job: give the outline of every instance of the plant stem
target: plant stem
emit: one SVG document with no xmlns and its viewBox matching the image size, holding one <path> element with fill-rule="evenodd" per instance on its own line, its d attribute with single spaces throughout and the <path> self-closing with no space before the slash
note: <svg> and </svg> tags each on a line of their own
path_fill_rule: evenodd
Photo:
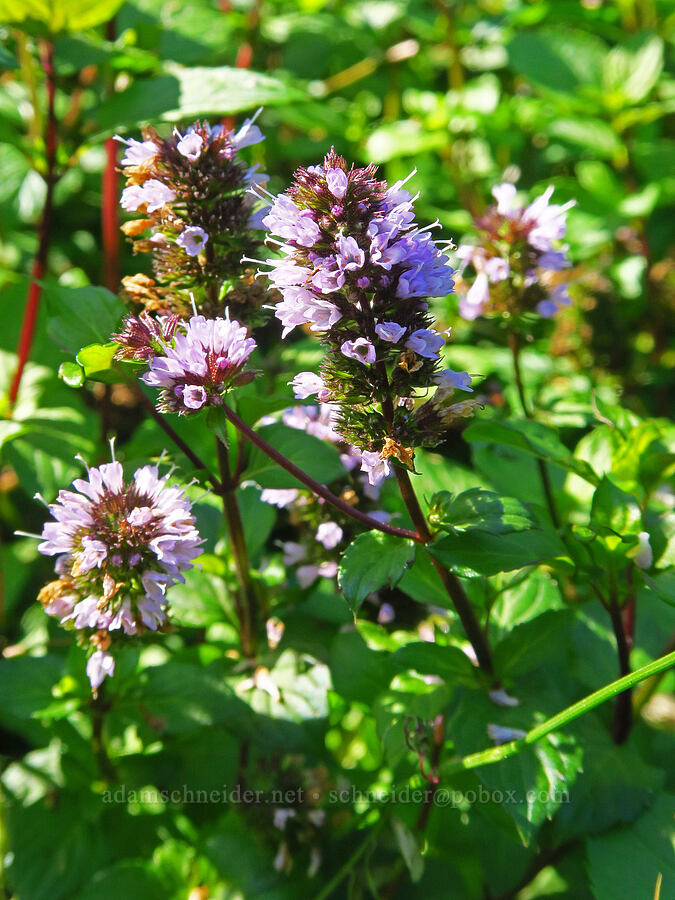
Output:
<svg viewBox="0 0 675 900">
<path fill-rule="evenodd" d="M 103 276 L 105 287 L 113 293 L 117 294 L 120 286 L 120 242 L 117 161 L 118 143 L 111 137 L 105 141 L 106 162 L 102 173 L 101 192 L 102 196 L 101 209 L 101 228 L 103 248 Z M 110 427 L 112 385 L 104 384 L 100 405 L 102 441 L 106 441 Z M 106 40 L 115 41 L 115 22 L 113 17 L 105 26 Z M 103 95 L 105 99 L 114 92 L 114 79 L 111 74 L 108 80 L 108 86 Z"/>
<path fill-rule="evenodd" d="M 97 761 L 101 778 L 107 782 L 114 782 L 117 778 L 115 770 L 107 753 L 103 731 L 104 727 L 105 714 L 109 708 L 109 704 L 104 701 L 100 693 L 90 700 L 90 711 L 92 726 L 91 746 L 93 754 Z"/>
<path fill-rule="evenodd" d="M 120 281 L 120 240 L 119 217 L 119 199 L 117 166 L 118 142 L 112 137 L 105 140 L 106 162 L 102 177 L 102 194 L 101 221 L 103 248 L 104 284 L 113 294 L 118 292 Z M 114 18 L 106 23 L 105 31 L 107 40 L 113 42 L 116 36 L 116 27 Z M 105 96 L 114 94 L 114 79 L 111 73 Z"/>
<path fill-rule="evenodd" d="M 473 648 L 480 668 L 488 675 L 494 674 L 490 649 L 486 637 L 477 620 L 470 602 L 461 584 L 456 576 L 435 559 L 430 557 L 433 565 L 438 573 L 459 617 L 466 634 Z M 402 466 L 394 466 L 395 473 L 402 498 L 417 532 L 425 544 L 431 543 L 433 537 L 412 485 L 407 469 Z M 376 364 L 376 369 L 380 383 L 382 413 L 390 429 L 394 426 L 394 406 L 385 363 L 381 358 Z M 364 297 L 362 304 L 368 332 L 374 336 L 374 325 L 370 309 Z"/>
<path fill-rule="evenodd" d="M 240 624 L 241 639 L 244 655 L 251 659 L 255 656 L 257 609 L 258 605 L 255 587 L 251 573 L 240 510 L 236 495 L 236 485 L 232 477 L 228 449 L 216 435 L 217 449 L 222 487 L 221 493 L 237 580 L 239 585 L 239 595 L 236 600 L 237 612 Z"/>
<path fill-rule="evenodd" d="M 431 757 L 431 773 L 434 779 L 425 793 L 425 799 L 416 824 L 417 829 L 420 833 L 425 830 L 429 816 L 433 807 L 433 802 L 438 789 L 439 781 L 437 773 L 440 762 L 445 739 L 445 730 L 446 724 L 445 717 L 442 713 L 437 718 L 434 724 L 433 735 L 433 747 Z"/>
<path fill-rule="evenodd" d="M 231 408 L 224 404 L 221 408 L 225 416 L 247 439 L 281 467 L 316 494 L 344 514 L 371 529 L 422 543 L 423 539 L 417 532 L 392 526 L 378 521 L 348 504 L 310 476 L 277 450 L 242 420 Z"/>
<path fill-rule="evenodd" d="M 488 675 L 494 674 L 490 648 L 485 635 L 476 617 L 471 604 L 461 584 L 456 576 L 430 555 L 432 562 L 441 579 L 446 590 L 452 601 L 467 636 L 472 646 L 481 669 Z M 425 544 L 430 543 L 433 537 L 412 485 L 407 470 L 397 465 L 395 471 L 401 494 L 413 522 Z"/>
<path fill-rule="evenodd" d="M 624 676 L 630 674 L 630 653 L 632 641 L 632 628 L 627 627 L 634 612 L 635 598 L 631 598 L 623 611 L 614 598 L 608 608 L 616 640 L 619 660 L 619 675 Z M 627 741 L 632 725 L 632 698 L 630 690 L 626 690 L 617 697 L 611 731 L 614 742 L 619 745 Z"/>
<path fill-rule="evenodd" d="M 526 400 L 520 365 L 520 343 L 517 335 L 512 330 L 509 334 L 509 346 L 512 354 L 514 374 L 514 378 L 518 392 L 523 413 L 526 419 L 533 420 L 533 416 Z M 560 518 L 557 511 L 548 469 L 545 462 L 540 459 L 536 459 L 537 465 L 539 470 L 541 482 L 551 520 L 557 530 L 560 526 Z"/>
<path fill-rule="evenodd" d="M 532 729 L 522 738 L 491 748 L 471 754 L 461 759 L 448 763 L 442 770 L 444 776 L 490 764 L 512 757 L 538 741 L 611 698 L 631 688 L 640 682 L 652 676 L 665 671 L 675 665 L 675 651 L 650 663 L 615 681 L 586 697 Z"/>
<path fill-rule="evenodd" d="M 372 827 L 364 841 L 357 848 L 319 893 L 315 896 L 314 900 L 327 900 L 341 883 L 349 874 L 359 860 L 365 853 L 375 838 L 378 832 L 377 827 Z"/>
<path fill-rule="evenodd" d="M 50 41 L 42 41 L 40 50 L 41 64 L 46 77 L 47 99 L 47 119 L 45 131 L 45 151 L 46 169 L 44 177 L 46 185 L 46 194 L 38 234 L 38 248 L 33 264 L 31 277 L 17 350 L 18 362 L 9 393 L 10 411 L 15 405 L 24 369 L 28 360 L 33 341 L 39 308 L 41 293 L 40 281 L 45 273 L 50 242 L 53 207 L 53 196 L 56 179 L 56 164 L 57 132 L 55 110 L 54 47 Z"/>
<path fill-rule="evenodd" d="M 205 471 L 208 479 L 211 483 L 218 494 L 222 493 L 223 487 L 220 481 L 209 471 L 207 466 L 200 458 L 174 430 L 163 415 L 159 413 L 152 402 L 143 391 L 139 387 L 137 394 L 142 404 L 146 410 L 155 421 L 173 442 L 197 469 Z"/>
</svg>

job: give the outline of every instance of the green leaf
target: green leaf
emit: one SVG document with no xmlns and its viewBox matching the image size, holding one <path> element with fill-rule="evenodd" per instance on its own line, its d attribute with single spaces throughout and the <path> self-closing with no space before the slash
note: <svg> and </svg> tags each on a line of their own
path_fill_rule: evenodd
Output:
<svg viewBox="0 0 675 900">
<path fill-rule="evenodd" d="M 476 530 L 497 534 L 526 530 L 533 527 L 533 519 L 522 503 L 514 498 L 504 497 L 493 492 L 477 488 L 473 488 L 454 497 L 448 492 L 438 493 L 431 498 L 429 514 L 429 520 L 432 525 L 452 534 Z"/>
<path fill-rule="evenodd" d="M 471 575 L 475 574 L 487 576 L 557 559 L 568 561 L 567 552 L 564 544 L 555 532 L 547 530 L 531 529 L 526 531 L 503 534 L 491 534 L 486 532 L 474 531 L 442 537 L 428 547 L 429 553 L 446 567 L 461 574 Z"/>
<path fill-rule="evenodd" d="M 185 583 L 174 585 L 168 594 L 170 619 L 175 624 L 182 627 L 205 627 L 214 623 L 227 620 L 229 610 L 223 578 L 208 573 L 201 568 L 196 567 L 185 573 Z"/>
<path fill-rule="evenodd" d="M 143 672 L 141 684 L 142 688 L 143 703 L 156 731 L 171 733 L 184 733 L 223 722 L 250 717 L 250 711 L 218 674 L 189 664 L 170 662 L 163 665 L 150 667 Z"/>
<path fill-rule="evenodd" d="M 645 762 L 633 743 L 618 747 L 613 742 L 598 715 L 578 719 L 572 730 L 584 749 L 584 768 L 570 789 L 570 802 L 563 805 L 558 812 L 555 823 L 556 836 L 560 835 L 563 842 L 590 834 L 598 834 L 619 823 L 633 822 L 650 801 L 656 791 L 662 787 L 663 773 L 656 767 Z"/>
<path fill-rule="evenodd" d="M 237 490 L 237 498 L 241 514 L 246 545 L 250 558 L 255 559 L 256 555 L 263 549 L 276 521 L 276 508 L 268 503 L 261 502 L 261 490 L 254 485 L 247 485 Z"/>
<path fill-rule="evenodd" d="M 656 892 L 657 881 L 661 875 L 660 899 L 664 900 L 675 895 L 675 860 L 673 854 L 673 811 L 675 796 L 662 795 L 656 801 L 652 809 L 630 826 L 587 841 L 588 870 L 596 900 L 635 900 L 642 897 L 649 898 L 659 896 Z"/>
<path fill-rule="evenodd" d="M 554 429 L 541 423 L 524 420 L 516 421 L 512 420 L 508 422 L 477 421 L 471 424 L 462 435 L 470 442 L 481 442 L 502 444 L 522 450 L 570 472 L 597 486 L 600 480 L 589 463 L 572 457 L 566 447 L 558 438 Z"/>
<path fill-rule="evenodd" d="M 69 387 L 77 388 L 81 387 L 85 381 L 83 368 L 76 362 L 65 362 L 60 365 L 58 375 Z"/>
<path fill-rule="evenodd" d="M 138 366 L 134 366 L 127 363 L 122 363 L 114 360 L 114 355 L 120 345 L 110 342 L 103 344 L 95 343 L 82 348 L 78 353 L 76 357 L 77 362 L 82 368 L 85 378 L 106 383 L 114 383 L 127 380 L 131 371 L 138 370 Z"/>
<path fill-rule="evenodd" d="M 436 151 L 448 145 L 448 136 L 447 131 L 432 132 L 426 131 L 422 128 L 420 123 L 414 120 L 407 120 L 380 126 L 372 133 L 366 143 L 366 155 L 368 160 L 379 164 L 404 156 L 412 156 L 431 151 Z"/>
<path fill-rule="evenodd" d="M 4 47 L 0 46 L 0 67 L 5 68 L 18 68 L 19 66 L 18 62 L 14 56 Z"/>
<path fill-rule="evenodd" d="M 591 527 L 602 534 L 613 533 L 621 536 L 626 535 L 635 535 L 642 531 L 642 516 L 640 507 L 636 498 L 618 488 L 610 478 L 605 474 L 594 494 L 591 511 Z"/>
<path fill-rule="evenodd" d="M 594 155 L 610 159 L 623 152 L 623 145 L 620 139 L 611 128 L 603 120 L 588 118 L 564 118 L 560 117 L 550 122 L 546 129 L 548 134 L 565 143 L 569 143 L 586 150 L 591 150 Z"/>
<path fill-rule="evenodd" d="M 407 594 L 414 600 L 420 603 L 428 604 L 450 609 L 454 609 L 452 602 L 427 552 L 418 552 L 415 557 L 413 565 L 407 568 L 398 584 L 398 588 Z"/>
<path fill-rule="evenodd" d="M 78 288 L 71 288 L 53 284 L 44 284 L 43 290 L 48 312 L 48 334 L 55 342 L 74 355 L 78 354 L 81 348 L 88 348 L 92 344 L 109 346 L 110 335 L 117 327 L 125 309 L 119 298 L 104 288 L 91 286 Z"/>
<path fill-rule="evenodd" d="M 331 647 L 329 662 L 334 690 L 343 698 L 372 705 L 374 699 L 388 687 L 397 670 L 389 653 L 370 649 L 357 630 L 338 632 Z"/>
<path fill-rule="evenodd" d="M 439 676 L 450 684 L 454 684 L 460 681 L 471 684 L 475 684 L 475 669 L 466 654 L 456 647 L 446 646 L 425 642 L 412 642 L 401 647 L 392 654 L 391 658 L 393 663 L 406 671 L 414 670 L 422 674 L 429 674 Z"/>
<path fill-rule="evenodd" d="M 254 109 L 259 106 L 269 107 L 304 100 L 305 96 L 299 89 L 290 86 L 271 76 L 234 67 L 198 67 L 186 68 L 171 64 L 165 74 L 146 79 L 138 79 L 127 89 L 115 94 L 98 107 L 96 120 L 101 130 L 113 131 L 121 127 L 137 127 L 139 122 L 167 121 L 171 122 L 211 115 L 230 115 Z"/>
<path fill-rule="evenodd" d="M 582 750 L 574 739 L 565 734 L 553 733 L 510 759 L 501 761 L 499 765 L 476 768 L 476 776 L 489 791 L 484 791 L 485 799 L 499 802 L 513 820 L 524 843 L 529 844 L 542 824 L 568 801 L 570 788 L 580 769 Z M 523 707 L 499 709 L 485 694 L 463 688 L 447 727 L 457 751 L 463 756 L 485 744 L 488 724 L 525 731 L 533 710 Z"/>
<path fill-rule="evenodd" d="M 602 398 L 599 394 L 595 393 L 593 397 L 593 405 L 596 418 L 625 434 L 632 428 L 640 424 L 640 419 L 636 414 L 614 403 L 610 403 Z"/>
<path fill-rule="evenodd" d="M 624 44 L 613 48 L 607 55 L 603 63 L 603 85 L 606 92 L 610 95 L 609 100 L 615 105 L 626 103 L 637 103 L 644 99 L 656 84 L 663 68 L 663 40 L 656 35 L 647 33 L 634 36 Z"/>
<path fill-rule="evenodd" d="M 509 66 L 542 87 L 552 91 L 574 94 L 580 85 L 600 82 L 602 60 L 607 47 L 601 39 L 586 32 L 560 28 L 555 30 L 550 28 L 535 32 L 522 32 L 517 34 L 508 46 Z"/>
<path fill-rule="evenodd" d="M 53 699 L 52 689 L 62 673 L 63 661 L 57 657 L 51 656 L 36 658 L 24 656 L 16 658 L 0 660 L 0 723 L 10 730 L 26 735 L 37 743 L 44 736 L 44 726 L 36 720 L 36 715 L 51 704 Z"/>
<path fill-rule="evenodd" d="M 258 433 L 277 450 L 290 459 L 306 473 L 319 482 L 325 484 L 345 475 L 345 470 L 338 451 L 334 446 L 302 431 L 288 427 L 281 422 L 258 429 Z M 256 448 L 252 451 L 245 475 L 246 480 L 253 480 L 262 488 L 285 489 L 302 487 L 296 478 L 283 469 L 260 450 Z"/>
<path fill-rule="evenodd" d="M 653 576 L 646 576 L 643 572 L 643 577 L 649 589 L 653 591 L 659 598 L 670 605 L 675 606 L 675 572 L 663 572 Z"/>
<path fill-rule="evenodd" d="M 548 572 L 540 569 L 528 573 L 525 579 L 508 579 L 517 582 L 513 587 L 503 587 L 491 610 L 491 621 L 504 630 L 511 630 L 516 625 L 538 617 L 543 613 L 552 610 L 563 609 L 563 600 L 558 585 Z"/>
<path fill-rule="evenodd" d="M 416 883 L 421 879 L 424 872 L 424 861 L 418 841 L 412 831 L 397 817 L 391 819 L 395 836 L 402 856 L 410 875 L 411 882 Z"/>
<path fill-rule="evenodd" d="M 85 0 L 0 0 L 0 20 L 7 24 L 16 23 L 36 22 L 45 26 L 48 32 L 54 34 L 61 31 L 82 31 L 110 20 L 115 14 L 122 4 L 123 0 L 97 0 L 96 4 Z"/>
<path fill-rule="evenodd" d="M 560 644 L 572 624 L 572 619 L 569 610 L 550 610 L 513 628 L 495 649 L 494 656 L 495 667 L 498 672 L 510 678 L 524 675 L 543 664 L 550 655 L 552 647 Z"/>
<path fill-rule="evenodd" d="M 364 599 L 371 593 L 386 585 L 395 586 L 405 570 L 415 558 L 415 545 L 413 541 L 373 531 L 358 536 L 344 552 L 338 572 L 338 583 L 352 611 L 356 614 Z"/>
<path fill-rule="evenodd" d="M 91 794 L 82 791 L 76 794 L 72 791 L 58 791 L 58 803 L 52 797 L 27 807 L 15 803 L 8 806 L 9 849 L 11 853 L 11 862 L 7 872 L 15 896 L 41 900 L 70 900 L 77 895 L 78 889 L 93 875 L 105 852 L 103 833 L 93 820 Z"/>
<path fill-rule="evenodd" d="M 163 900 L 166 896 L 163 884 L 152 868 L 150 863 L 144 860 L 125 859 L 97 873 L 91 881 L 77 896 L 74 900 L 117 900 L 122 896 L 127 900 Z"/>
</svg>

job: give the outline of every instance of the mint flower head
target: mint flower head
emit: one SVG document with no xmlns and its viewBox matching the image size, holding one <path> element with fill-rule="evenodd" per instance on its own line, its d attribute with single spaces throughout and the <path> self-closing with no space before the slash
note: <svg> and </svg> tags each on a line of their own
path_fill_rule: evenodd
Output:
<svg viewBox="0 0 675 900">
<path fill-rule="evenodd" d="M 415 199 L 400 181 L 390 186 L 377 178 L 377 167 L 351 168 L 332 150 L 321 165 L 297 170 L 290 190 L 274 199 L 262 223 L 281 240 L 269 239 L 281 256 L 268 259 L 270 280 L 283 297 L 274 310 L 282 324 L 284 337 L 299 326 L 320 336 L 326 351 L 320 373 L 300 373 L 294 383 L 301 399 L 317 392 L 320 400 L 337 407 L 336 428 L 345 439 L 368 455 L 375 481 L 389 471 L 388 458 L 392 456 L 404 465 L 412 465 L 412 447 L 438 444 L 447 425 L 430 426 L 427 416 L 422 430 L 414 412 L 419 400 L 433 390 L 445 336 L 434 329 L 428 311 L 428 300 L 453 292 L 453 273 L 444 250 L 433 240 L 428 228 L 417 226 L 413 207 Z"/>
<path fill-rule="evenodd" d="M 549 203 L 554 189 L 550 187 L 525 208 L 516 202 L 516 187 L 506 182 L 493 188 L 492 193 L 496 202 L 475 224 L 479 239 L 473 244 L 461 245 L 457 251 L 463 273 L 468 268 L 473 270 L 473 281 L 463 275 L 466 288 L 460 299 L 459 311 L 464 318 L 472 320 L 481 315 L 498 314 L 513 316 L 534 311 L 544 317 L 551 317 L 571 302 L 564 283 L 557 283 L 557 273 L 570 265 L 566 247 L 559 243 L 565 237 L 567 212 L 576 202 L 572 200 L 562 205 Z"/>
<path fill-rule="evenodd" d="M 54 520 L 45 524 L 38 550 L 43 554 L 56 557 L 55 569 L 60 578 L 43 588 L 40 597 L 46 612 L 58 618 L 63 625 L 77 630 L 95 651 L 87 668 L 93 690 L 97 689 L 105 676 L 114 674 L 114 658 L 108 651 L 114 637 L 122 634 L 135 635 L 161 628 L 167 621 L 166 591 L 171 585 L 184 580 L 183 574 L 201 552 L 201 540 L 191 513 L 191 504 L 181 488 L 168 484 L 169 475 L 160 477 L 157 466 L 145 466 L 137 470 L 130 480 L 126 480 L 120 463 L 115 461 L 88 470 L 87 478 L 73 481 L 73 490 L 61 491 L 49 510 Z"/>
<path fill-rule="evenodd" d="M 244 161 L 240 151 L 265 139 L 253 118 L 235 132 L 221 126 L 211 127 L 208 122 L 196 122 L 185 130 L 174 129 L 168 137 L 162 137 L 153 129 L 145 128 L 142 141 L 119 138 L 127 147 L 121 161 L 127 182 L 121 197 L 122 208 L 137 216 L 123 224 L 122 229 L 133 242 L 135 250 L 152 254 L 153 278 L 135 276 L 123 280 L 127 298 L 133 302 L 140 302 L 150 311 L 174 312 L 184 317 L 190 316 L 192 294 L 200 312 L 213 317 L 221 314 L 226 304 L 241 304 L 240 314 L 249 321 L 260 317 L 264 293 L 251 277 L 242 277 L 241 256 L 252 251 L 259 245 L 261 224 L 250 189 L 264 184 L 268 177 Z"/>
<path fill-rule="evenodd" d="M 248 330 L 238 322 L 227 318 L 208 319 L 196 314 L 186 323 L 179 323 L 176 316 L 155 320 L 145 314 L 137 318 L 131 315 L 125 320 L 123 332 L 111 336 L 121 345 L 116 355 L 121 359 L 130 359 L 145 362 L 148 370 L 141 378 L 147 385 L 161 388 L 158 408 L 163 412 L 176 412 L 181 415 L 188 415 L 208 406 L 218 406 L 222 401 L 223 394 L 234 385 L 250 379 L 250 373 L 242 373 L 242 369 L 256 346 L 255 340 L 248 336 Z"/>
</svg>

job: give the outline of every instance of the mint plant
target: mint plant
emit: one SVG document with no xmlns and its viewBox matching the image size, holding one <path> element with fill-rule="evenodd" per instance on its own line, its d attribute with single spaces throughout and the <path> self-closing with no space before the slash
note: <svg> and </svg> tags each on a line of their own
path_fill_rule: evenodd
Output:
<svg viewBox="0 0 675 900">
<path fill-rule="evenodd" d="M 104 2 L 92 10 L 68 0 L 56 5 L 8 5 L 0 38 L 0 273 L 3 309 L 0 453 L 0 843 L 0 887 L 18 900 L 269 897 L 519 900 L 546 896 L 622 900 L 672 895 L 672 778 L 668 764 L 672 729 L 675 433 L 670 414 L 672 261 L 669 30 L 664 4 L 364 4 L 172 4 Z"/>
</svg>

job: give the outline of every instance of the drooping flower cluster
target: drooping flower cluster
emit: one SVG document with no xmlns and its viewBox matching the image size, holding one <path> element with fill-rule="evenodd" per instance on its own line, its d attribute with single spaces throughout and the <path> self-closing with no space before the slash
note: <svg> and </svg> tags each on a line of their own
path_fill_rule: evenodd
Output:
<svg viewBox="0 0 675 900">
<path fill-rule="evenodd" d="M 322 165 L 299 169 L 288 192 L 277 197 L 263 223 L 278 240 L 281 257 L 267 260 L 272 269 L 268 277 L 283 296 L 275 311 L 283 326 L 283 337 L 299 325 L 320 335 L 327 350 L 320 373 L 301 373 L 293 382 L 299 399 L 318 394 L 319 400 L 335 405 L 339 412 L 334 426 L 341 436 L 360 450 L 376 482 L 385 474 L 391 457 L 410 467 L 415 446 L 436 444 L 442 439 L 449 416 L 434 422 L 426 414 L 422 423 L 417 414 L 417 401 L 434 389 L 445 336 L 432 329 L 427 300 L 453 291 L 452 268 L 427 229 L 419 228 L 414 221 L 413 198 L 400 181 L 390 187 L 376 178 L 376 166 L 349 169 L 344 159 L 331 150 Z"/>
<path fill-rule="evenodd" d="M 459 310 L 464 318 L 472 320 L 481 315 L 493 313 L 514 316 L 524 312 L 535 311 L 545 317 L 551 317 L 571 302 L 565 284 L 556 282 L 556 273 L 571 265 L 566 248 L 559 243 L 566 233 L 566 215 L 574 200 L 562 205 L 549 203 L 553 190 L 552 186 L 525 208 L 516 203 L 516 189 L 513 184 L 505 183 L 495 187 L 491 193 L 497 202 L 475 223 L 479 238 L 475 244 L 461 245 L 456 252 L 462 263 L 462 272 L 470 266 L 475 274 L 473 282 L 460 299 Z"/>
<path fill-rule="evenodd" d="M 130 481 L 125 481 L 121 463 L 113 462 L 88 470 L 88 478 L 74 480 L 72 491 L 60 491 L 57 500 L 48 507 L 55 521 L 44 524 L 39 552 L 57 557 L 55 567 L 59 579 L 44 587 L 39 597 L 47 613 L 58 618 L 63 625 L 79 630 L 88 645 L 94 649 L 86 668 L 94 692 L 114 671 L 114 657 L 109 651 L 115 635 L 135 635 L 162 627 L 167 621 L 166 589 L 184 579 L 183 574 L 201 552 L 201 541 L 191 511 L 191 504 L 181 488 L 168 484 L 168 475 L 160 477 L 157 466 L 145 466 L 137 470 Z"/>
<path fill-rule="evenodd" d="M 239 155 L 242 149 L 264 140 L 253 120 L 247 120 L 236 134 L 223 126 L 212 127 L 206 122 L 196 122 L 183 133 L 176 128 L 166 139 L 150 128 L 144 129 L 142 141 L 119 138 L 126 146 L 122 164 L 127 181 L 121 199 L 122 209 L 140 216 L 124 223 L 122 230 L 133 240 L 136 251 L 152 253 L 154 277 L 141 274 L 123 279 L 127 299 L 150 310 L 172 311 L 186 318 L 190 313 L 192 293 L 200 312 L 212 317 L 222 314 L 225 304 L 238 309 L 238 314 L 248 322 L 261 316 L 261 307 L 266 295 L 262 281 L 256 281 L 252 271 L 242 271 L 241 258 L 258 246 L 261 213 L 254 211 L 256 201 L 249 189 L 265 184 L 267 176 L 245 163 Z"/>
<path fill-rule="evenodd" d="M 140 317 L 127 316 L 122 333 L 112 335 L 112 339 L 121 345 L 116 355 L 122 359 L 146 362 L 148 370 L 140 379 L 147 384 L 161 389 L 158 407 L 162 412 L 176 412 L 182 415 L 194 413 L 207 406 L 219 406 L 224 394 L 231 386 L 249 381 L 253 373 L 243 373 L 242 369 L 256 345 L 244 326 L 228 317 L 208 319 L 200 315 L 193 316 L 186 324 L 173 315 L 155 321 L 146 313 L 141 313 Z"/>
</svg>

